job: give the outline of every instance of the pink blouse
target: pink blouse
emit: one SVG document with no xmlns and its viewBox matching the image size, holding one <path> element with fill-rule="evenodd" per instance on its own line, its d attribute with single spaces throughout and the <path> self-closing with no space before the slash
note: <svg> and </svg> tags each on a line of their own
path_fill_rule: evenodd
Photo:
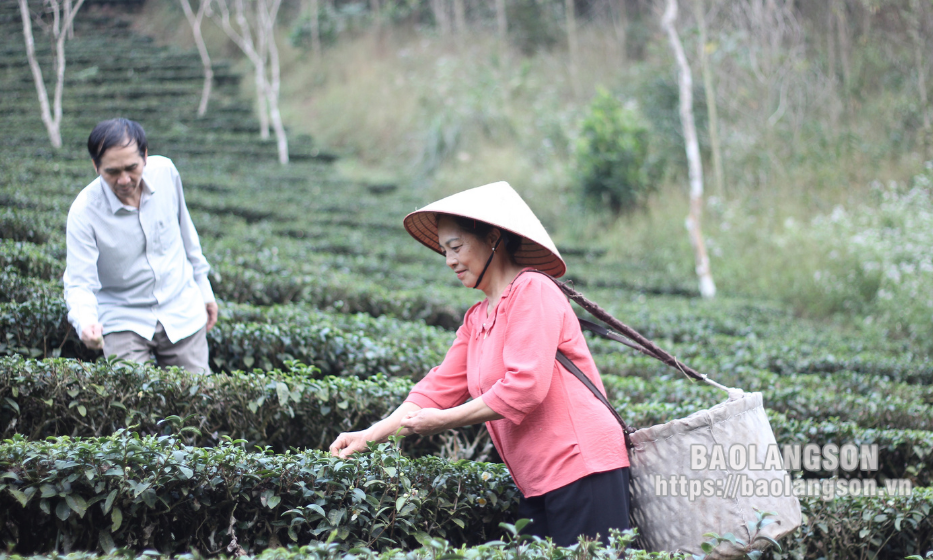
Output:
<svg viewBox="0 0 933 560">
<path fill-rule="evenodd" d="M 412 390 L 406 400 L 425 408 L 447 409 L 482 396 L 485 404 L 505 418 L 485 423 L 492 439 L 521 492 L 527 497 L 542 495 L 591 474 L 629 466 L 621 426 L 585 385 L 556 361 L 558 347 L 605 393 L 604 388 L 570 303 L 551 280 L 538 273 L 526 272 L 517 277 L 503 293 L 493 313 L 487 319 L 485 299 L 469 309 L 452 345 L 441 364 L 433 369 Z"/>
</svg>

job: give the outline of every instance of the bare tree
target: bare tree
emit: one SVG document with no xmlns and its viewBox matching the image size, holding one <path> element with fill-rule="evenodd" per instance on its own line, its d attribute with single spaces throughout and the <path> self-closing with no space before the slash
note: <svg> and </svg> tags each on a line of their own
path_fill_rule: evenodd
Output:
<svg viewBox="0 0 933 560">
<path fill-rule="evenodd" d="M 431 0 L 431 5 L 436 25 L 438 26 L 442 36 L 446 37 L 450 35 L 451 27 L 450 17 L 448 11 L 447 0 Z"/>
<path fill-rule="evenodd" d="M 910 15 L 908 23 L 910 35 L 914 48 L 914 55 L 917 77 L 918 89 L 923 130 L 922 146 L 924 158 L 933 156 L 933 124 L 931 122 L 931 113 L 928 101 L 926 79 L 926 64 L 923 56 L 926 51 L 925 29 L 926 11 L 921 0 L 910 0 Z"/>
<path fill-rule="evenodd" d="M 627 59 L 627 40 L 628 18 L 625 0 L 609 0 L 615 34 L 619 49 L 620 57 L 624 63 Z"/>
<path fill-rule="evenodd" d="M 465 0 L 453 0 L 454 16 L 454 25 L 455 31 L 458 36 L 458 39 L 462 39 L 467 31 Z"/>
<path fill-rule="evenodd" d="M 574 83 L 574 87 L 578 88 L 577 79 L 578 53 L 579 49 L 578 45 L 575 6 L 575 0 L 565 0 L 565 13 L 567 32 L 568 47 L 570 56 L 570 64 L 571 76 Z"/>
<path fill-rule="evenodd" d="M 55 46 L 54 67 L 56 82 L 53 100 L 50 108 L 48 94 L 36 55 L 32 27 L 32 17 L 26 0 L 18 0 L 23 24 L 23 30 L 28 62 L 32 72 L 40 105 L 41 117 L 49 135 L 52 146 L 57 149 L 62 147 L 61 131 L 62 113 L 62 100 L 66 62 L 64 46 L 68 30 L 72 29 L 74 19 L 85 0 L 78 0 L 73 5 L 68 1 L 63 14 L 62 4 L 57 0 L 45 0 L 44 4 L 51 9 L 53 20 L 49 30 Z"/>
<path fill-rule="evenodd" d="M 190 4 L 189 0 L 180 0 L 185 15 L 192 29 L 193 35 L 202 63 L 204 74 L 204 82 L 201 99 L 197 113 L 199 117 L 204 116 L 206 113 L 212 87 L 213 73 L 211 60 L 204 41 L 201 29 L 201 25 L 205 15 L 210 14 L 210 6 L 211 0 L 200 0 L 199 11 L 195 14 Z"/>
<path fill-rule="evenodd" d="M 248 12 L 246 8 L 247 0 L 215 0 L 220 10 L 220 25 L 228 35 L 253 64 L 261 129 L 261 138 L 265 139 L 269 137 L 270 120 L 276 136 L 280 164 L 285 164 L 289 161 L 287 140 L 279 109 L 280 79 L 280 64 L 274 34 L 275 21 L 282 0 L 250 0 L 253 10 Z M 233 3 L 237 28 L 231 23 L 228 1 Z M 248 16 L 252 16 L 252 22 Z"/>
<path fill-rule="evenodd" d="M 699 31 L 699 39 L 698 51 L 703 79 L 709 124 L 709 132 L 714 172 L 714 177 L 718 195 L 722 196 L 724 192 L 724 180 L 721 153 L 721 145 L 718 132 L 718 114 L 716 100 L 716 92 L 708 56 L 708 44 L 705 11 L 703 0 L 693 0 Z"/>
<path fill-rule="evenodd" d="M 692 80 L 691 71 L 675 26 L 678 8 L 677 0 L 667 0 L 666 8 L 661 21 L 662 27 L 667 34 L 677 62 L 678 68 L 680 115 L 685 142 L 690 186 L 690 209 L 686 224 L 695 254 L 696 271 L 699 279 L 699 291 L 704 298 L 715 297 L 716 289 L 710 270 L 710 265 L 701 230 L 701 218 L 703 202 L 703 183 L 702 166 L 692 106 Z"/>
<path fill-rule="evenodd" d="M 315 58 L 320 58 L 322 51 L 322 46 L 320 32 L 320 0 L 306 0 L 307 4 L 305 10 L 309 14 L 310 18 L 312 48 L 312 52 Z"/>
<path fill-rule="evenodd" d="M 505 46 L 507 38 L 507 32 L 508 26 L 506 8 L 506 0 L 494 0 L 495 2 L 496 15 L 498 39 L 503 47 Z"/>
</svg>

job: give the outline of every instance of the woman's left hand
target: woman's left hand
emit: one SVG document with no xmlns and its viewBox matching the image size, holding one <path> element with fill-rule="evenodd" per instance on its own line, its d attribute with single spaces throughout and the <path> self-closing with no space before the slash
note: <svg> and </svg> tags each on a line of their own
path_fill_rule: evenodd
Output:
<svg viewBox="0 0 933 560">
<path fill-rule="evenodd" d="M 401 426 L 407 428 L 420 435 L 433 435 L 443 431 L 451 427 L 447 419 L 448 412 L 435 408 L 424 408 L 417 411 L 407 414 L 401 422 Z"/>
</svg>

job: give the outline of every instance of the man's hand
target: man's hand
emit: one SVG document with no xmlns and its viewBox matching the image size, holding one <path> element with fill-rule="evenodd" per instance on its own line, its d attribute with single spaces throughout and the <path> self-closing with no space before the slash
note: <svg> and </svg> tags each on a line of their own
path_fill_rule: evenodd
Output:
<svg viewBox="0 0 933 560">
<path fill-rule="evenodd" d="M 80 335 L 82 342 L 89 348 L 95 350 L 102 350 L 103 346 L 102 323 L 95 323 L 84 327 Z"/>
<path fill-rule="evenodd" d="M 408 429 L 417 434 L 427 436 L 439 433 L 451 427 L 448 417 L 449 417 L 449 412 L 434 408 L 424 408 L 408 414 L 401 420 L 401 426 Z"/>
<path fill-rule="evenodd" d="M 217 304 L 215 300 L 215 302 L 210 302 L 205 304 L 208 318 L 207 319 L 206 330 L 210 331 L 217 321 L 218 317 L 219 309 Z"/>
</svg>

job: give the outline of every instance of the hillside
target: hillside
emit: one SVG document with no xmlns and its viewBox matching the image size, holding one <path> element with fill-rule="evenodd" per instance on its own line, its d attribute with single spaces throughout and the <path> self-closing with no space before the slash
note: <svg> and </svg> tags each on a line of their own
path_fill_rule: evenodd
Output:
<svg viewBox="0 0 933 560">
<path fill-rule="evenodd" d="M 379 550 L 416 549 L 423 530 L 457 545 L 474 545 L 500 537 L 499 522 L 513 521 L 517 492 L 502 464 L 479 462 L 495 457 L 481 428 L 403 442 L 404 456 L 389 447 L 344 463 L 320 453 L 339 431 L 361 428 L 395 408 L 416 380 L 442 359 L 466 310 L 481 294 L 462 288 L 438 256 L 411 240 L 400 225 L 404 214 L 430 201 L 421 185 L 352 180 L 336 172 L 333 151 L 291 130 L 292 164 L 278 165 L 273 142 L 260 142 L 251 103 L 240 95 L 240 76 L 223 60 L 215 65 L 215 94 L 206 118 L 195 117 L 201 86 L 200 62 L 195 52 L 163 46 L 133 30 L 131 20 L 143 7 L 135 2 L 94 2 L 83 8 L 68 48 L 62 150 L 52 151 L 39 116 L 15 3 L 0 3 L 0 420 L 0 470 L 14 474 L 0 478 L 0 537 L 16 553 L 158 549 L 164 553 L 239 551 L 258 554 L 281 543 L 322 543 L 334 531 L 335 551 L 365 545 Z M 911 496 L 803 498 L 806 524 L 782 543 L 795 557 L 811 559 L 871 550 L 883 559 L 923 553 L 933 545 L 930 499 L 933 482 L 933 362 L 909 343 L 870 323 L 836 324 L 802 319 L 780 302 L 738 297 L 701 301 L 690 284 L 643 263 L 630 263 L 567 235 L 561 245 L 574 286 L 689 364 L 727 385 L 762 392 L 778 443 L 877 443 L 881 459 L 877 472 L 811 470 L 794 473 L 803 478 L 910 482 Z M 104 361 L 82 346 L 65 320 L 62 286 L 65 212 L 78 192 L 95 177 L 83 145 L 94 122 L 118 115 L 140 120 L 150 137 L 150 153 L 171 157 L 181 172 L 188 205 L 212 268 L 211 281 L 221 305 L 221 320 L 208 336 L 215 375 L 209 381 L 180 372 Z M 614 406 L 632 425 L 643 427 L 688 415 L 726 398 L 648 359 L 604 340 L 592 339 L 591 348 Z M 40 47 L 44 70 L 50 68 L 48 45 Z M 495 557 L 491 549 L 476 549 L 478 557 Z"/>
</svg>

